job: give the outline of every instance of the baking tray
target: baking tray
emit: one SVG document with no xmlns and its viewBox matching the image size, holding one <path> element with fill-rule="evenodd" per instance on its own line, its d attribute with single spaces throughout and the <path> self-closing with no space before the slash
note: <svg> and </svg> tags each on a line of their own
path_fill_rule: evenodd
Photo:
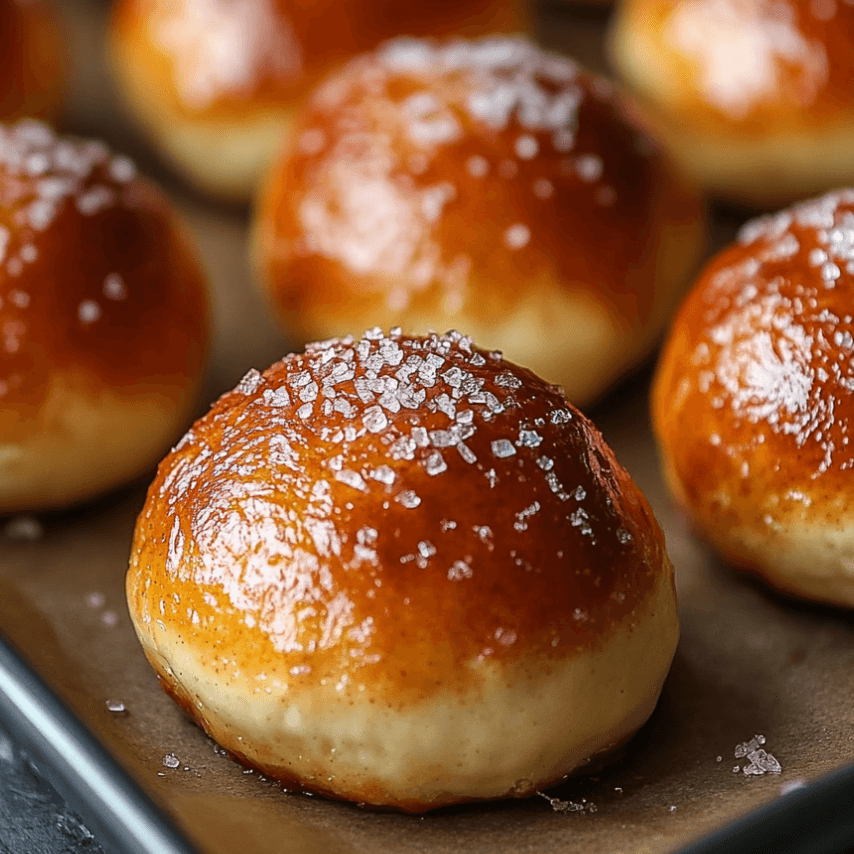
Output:
<svg viewBox="0 0 854 854">
<path fill-rule="evenodd" d="M 124 604 L 123 584 L 134 521 L 144 499 L 144 482 L 84 506 L 32 520 L 0 520 L 0 629 L 166 819 L 208 854 L 282 852 L 425 852 L 631 854 L 671 852 L 761 805 L 796 804 L 800 793 L 783 794 L 854 760 L 854 707 L 850 682 L 854 661 L 851 615 L 784 599 L 719 564 L 691 535 L 663 489 L 647 417 L 648 366 L 631 377 L 590 413 L 649 499 L 667 535 L 670 555 L 677 568 L 683 639 L 657 710 L 620 761 L 594 777 L 580 778 L 530 800 L 453 808 L 418 817 L 366 811 L 351 805 L 293 794 L 232 762 L 163 695 L 136 642 Z M 129 155 L 169 192 L 196 237 L 214 289 L 216 345 L 201 409 L 253 367 L 262 368 L 289 350 L 289 343 L 276 331 L 253 288 L 247 262 L 248 211 L 214 205 L 185 188 L 123 116 L 110 85 L 102 55 L 105 3 L 67 0 L 76 70 L 67 128 L 72 132 L 99 136 Z M 539 11 L 538 30 L 544 40 L 601 69 L 605 18 L 602 12 L 551 6 Z M 753 774 L 741 747 L 760 735 L 781 772 Z M 740 218 L 718 213 L 712 242 L 718 245 L 730 238 Z"/>
</svg>

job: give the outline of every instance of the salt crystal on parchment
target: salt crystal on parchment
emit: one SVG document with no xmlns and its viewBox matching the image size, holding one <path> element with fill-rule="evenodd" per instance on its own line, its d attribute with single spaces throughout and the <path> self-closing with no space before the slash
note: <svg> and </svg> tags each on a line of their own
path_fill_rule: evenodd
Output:
<svg viewBox="0 0 854 854">
<path fill-rule="evenodd" d="M 737 744 L 734 750 L 734 756 L 738 759 L 746 758 L 747 762 L 741 767 L 737 765 L 732 769 L 736 773 L 740 770 L 745 776 L 759 776 L 769 773 L 778 774 L 782 772 L 782 768 L 778 760 L 760 746 L 766 743 L 765 735 L 758 734 L 748 741 Z"/>
</svg>

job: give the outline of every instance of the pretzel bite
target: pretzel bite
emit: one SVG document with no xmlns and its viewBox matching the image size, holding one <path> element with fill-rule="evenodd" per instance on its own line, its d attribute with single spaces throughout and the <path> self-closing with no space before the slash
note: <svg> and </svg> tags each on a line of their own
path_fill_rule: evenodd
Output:
<svg viewBox="0 0 854 854">
<path fill-rule="evenodd" d="M 164 0 L 118 0 L 111 26 L 113 66 L 131 109 L 177 165 L 203 189 L 218 195 L 246 201 L 290 128 L 294 111 L 309 91 L 334 68 L 391 37 L 403 34 L 416 36 L 458 34 L 470 35 L 522 29 L 521 0 L 416 0 L 389 3 L 382 0 Z"/>
<path fill-rule="evenodd" d="M 678 630 L 672 572 L 660 530 L 646 501 L 592 425 L 567 403 L 560 390 L 456 333 L 419 339 L 372 330 L 361 339 L 330 340 L 247 376 L 202 418 L 161 465 L 137 525 L 127 585 L 130 614 L 148 658 L 165 688 L 216 740 L 239 759 L 286 783 L 340 798 L 416 812 L 468 800 L 527 796 L 624 743 L 651 714 L 674 651 Z"/>
<path fill-rule="evenodd" d="M 709 263 L 678 315 L 663 354 L 653 390 L 653 418 L 669 485 L 700 531 L 732 564 L 760 575 L 779 590 L 816 600 L 854 608 L 854 545 L 851 516 L 854 446 L 848 442 L 854 423 L 854 191 L 847 190 L 747 224 L 735 244 Z"/>
<path fill-rule="evenodd" d="M 67 72 L 67 59 L 63 43 L 63 29 L 55 8 L 43 0 L 0 0 L 0 120 L 7 121 L 26 117 L 57 118 L 65 88 L 65 76 Z"/>
<path fill-rule="evenodd" d="M 472 42 L 396 40 L 357 60 L 316 92 L 298 119 L 295 141 L 273 168 L 255 214 L 255 254 L 259 277 L 283 326 L 303 340 L 333 336 L 377 322 L 415 333 L 454 326 L 563 387 L 578 406 L 593 400 L 648 352 L 676 304 L 703 245 L 703 217 L 697 196 L 625 116 L 607 81 L 580 71 L 571 61 L 545 52 L 521 38 L 497 37 Z"/>
<path fill-rule="evenodd" d="M 854 7 L 844 0 L 628 0 L 619 5 L 611 37 L 612 57 L 624 79 L 642 100 L 650 123 L 685 168 L 715 195 L 748 206 L 771 208 L 854 181 Z"/>
<path fill-rule="evenodd" d="M 101 143 L 58 139 L 45 125 L 26 120 L 10 128 L 0 128 L 0 512 L 56 507 L 80 500 L 136 477 L 155 463 L 184 426 L 204 365 L 208 336 L 208 312 L 205 287 L 198 263 L 165 198 L 136 177 L 128 159 L 112 156 Z"/>
</svg>

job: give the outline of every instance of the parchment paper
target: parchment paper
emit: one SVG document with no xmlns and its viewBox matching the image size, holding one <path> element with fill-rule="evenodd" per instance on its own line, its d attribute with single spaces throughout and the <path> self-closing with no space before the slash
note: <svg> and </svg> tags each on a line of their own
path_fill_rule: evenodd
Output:
<svg viewBox="0 0 854 854">
<path fill-rule="evenodd" d="M 634 375 L 590 413 L 648 496 L 667 534 L 670 554 L 677 569 L 682 623 L 681 643 L 659 707 L 621 761 L 594 777 L 579 779 L 532 800 L 449 809 L 422 817 L 370 812 L 345 804 L 290 794 L 231 761 L 162 694 L 137 645 L 124 604 L 123 583 L 134 520 L 144 500 L 144 482 L 69 512 L 39 517 L 44 533 L 34 540 L 14 538 L 15 520 L 0 519 L 0 626 L 116 756 L 207 853 L 214 854 L 282 852 L 468 852 L 488 854 L 571 851 L 583 854 L 646 854 L 670 850 L 781 794 L 781 790 L 854 760 L 854 707 L 850 682 L 854 662 L 851 615 L 786 600 L 719 564 L 694 540 L 664 493 L 647 421 L 648 368 Z M 68 130 L 101 137 L 136 159 L 173 197 L 197 238 L 215 290 L 217 325 L 216 352 L 200 411 L 251 367 L 263 368 L 289 350 L 287 342 L 273 328 L 252 286 L 245 253 L 248 212 L 216 206 L 185 188 L 127 122 L 116 105 L 103 62 L 100 33 L 107 5 L 68 0 L 77 72 Z M 573 11 L 568 4 L 540 11 L 539 31 L 550 46 L 562 48 L 601 68 L 604 16 L 601 12 Z M 781 774 L 744 775 L 746 759 L 733 756 L 737 746 L 759 734 L 782 767 Z M 718 214 L 714 239 L 718 244 L 730 236 L 738 219 Z"/>
</svg>

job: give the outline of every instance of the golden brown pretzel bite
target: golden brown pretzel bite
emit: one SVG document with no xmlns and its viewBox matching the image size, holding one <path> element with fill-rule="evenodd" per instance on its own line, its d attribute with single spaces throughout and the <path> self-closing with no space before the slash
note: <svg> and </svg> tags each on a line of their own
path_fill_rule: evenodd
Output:
<svg viewBox="0 0 854 854">
<path fill-rule="evenodd" d="M 0 131 L 0 512 L 61 506 L 91 496 L 139 475 L 155 463 L 186 423 L 206 360 L 209 320 L 206 287 L 197 258 L 165 197 L 137 176 L 131 161 L 111 154 L 101 142 L 57 138 L 45 124 L 26 121 Z"/>
<path fill-rule="evenodd" d="M 845 190 L 750 223 L 741 232 L 738 241 L 710 262 L 679 312 L 662 355 L 653 393 L 653 418 L 670 487 L 701 533 L 733 564 L 763 576 L 772 586 L 800 596 L 854 608 L 854 543 L 850 531 L 850 495 L 854 447 L 849 441 L 854 403 L 854 191 Z"/>
<path fill-rule="evenodd" d="M 531 794 L 624 742 L 649 717 L 670 664 L 678 632 L 672 572 L 661 532 L 647 503 L 595 429 L 554 387 L 457 333 L 421 338 L 371 330 L 363 338 L 328 341 L 247 376 L 197 423 L 161 465 L 137 525 L 127 586 L 130 612 L 146 654 L 168 692 L 230 753 L 281 781 L 336 797 L 419 812 L 451 803 Z"/>
<path fill-rule="evenodd" d="M 854 171 L 854 7 L 845 0 L 637 0 L 627 0 L 619 6 L 612 35 L 612 56 L 627 84 L 643 101 L 649 122 L 683 166 L 716 196 L 755 207 L 770 208 L 853 182 Z"/>
<path fill-rule="evenodd" d="M 574 404 L 589 403 L 648 353 L 675 305 L 704 245 L 703 216 L 698 196 L 626 116 L 609 83 L 520 38 L 497 37 L 474 41 L 396 40 L 357 60 L 321 87 L 300 116 L 294 140 L 272 171 L 255 213 L 256 260 L 261 280 L 284 327 L 305 341 L 346 333 L 375 322 L 418 334 L 434 328 L 464 328 L 485 345 L 500 348 L 513 360 L 564 386 Z"/>
</svg>

